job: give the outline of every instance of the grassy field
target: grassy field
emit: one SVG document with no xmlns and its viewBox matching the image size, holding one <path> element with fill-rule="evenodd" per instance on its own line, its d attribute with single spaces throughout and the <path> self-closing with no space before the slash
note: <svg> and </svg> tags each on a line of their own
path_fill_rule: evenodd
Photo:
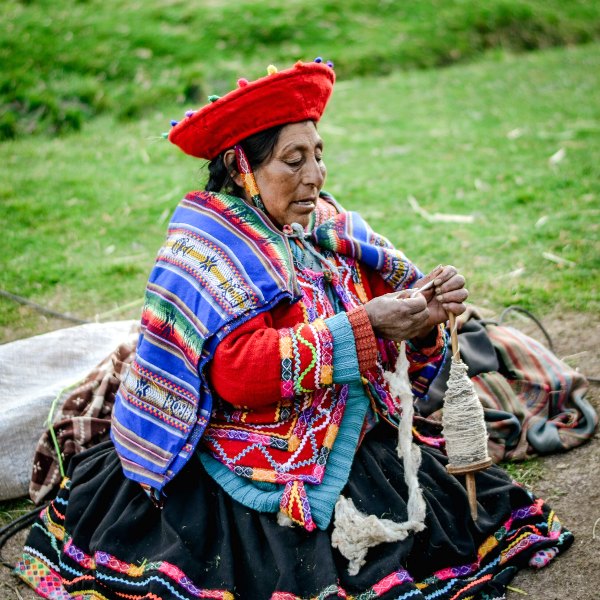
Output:
<svg viewBox="0 0 600 600">
<path fill-rule="evenodd" d="M 453 263 L 467 275 L 472 301 L 497 309 L 514 302 L 544 314 L 555 308 L 596 312 L 600 307 L 598 294 L 600 201 L 600 45 L 594 44 L 516 56 L 494 51 L 478 62 L 443 69 L 403 72 L 384 77 L 339 78 L 334 97 L 320 127 L 325 141 L 329 175 L 326 187 L 349 209 L 357 209 L 426 271 L 439 263 Z M 206 175 L 201 162 L 185 156 L 160 137 L 170 118 L 177 118 L 184 109 L 176 103 L 156 105 L 145 117 L 124 123 L 114 112 L 94 119 L 80 132 L 55 137 L 33 136 L 0 144 L 0 219 L 5 223 L 0 287 L 54 308 L 88 318 L 114 311 L 111 317 L 137 317 L 146 279 L 173 208 L 184 192 L 200 187 Z M 0 299 L 0 332 L 5 340 L 43 329 L 45 325 L 29 310 Z M 430 213 L 472 215 L 473 224 L 429 222 L 411 207 L 410 196 Z M 118 308 L 133 302 L 128 311 Z"/>
<path fill-rule="evenodd" d="M 226 92 L 237 76 L 256 77 L 270 61 L 287 63 L 293 58 L 310 59 L 320 54 L 335 61 L 342 78 L 387 74 L 398 69 L 429 68 L 469 60 L 492 48 L 520 51 L 589 42 L 600 38 L 600 4 L 592 0 L 416 0 L 320 0 L 240 0 L 233 2 L 202 0 L 3 0 L 0 23 L 0 139 L 10 139 L 42 131 L 59 134 L 79 129 L 89 118 L 110 112 L 122 120 L 137 119 L 161 103 L 195 103 L 209 94 Z"/>
</svg>

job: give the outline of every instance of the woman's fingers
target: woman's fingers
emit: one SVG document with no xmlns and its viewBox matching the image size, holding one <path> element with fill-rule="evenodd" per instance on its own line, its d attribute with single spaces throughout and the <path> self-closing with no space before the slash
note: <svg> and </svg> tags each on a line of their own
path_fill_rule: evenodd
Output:
<svg viewBox="0 0 600 600">
<path fill-rule="evenodd" d="M 436 293 L 436 299 L 440 304 L 444 305 L 450 303 L 460 303 L 465 302 L 468 298 L 468 290 L 464 287 L 452 290 L 445 293 Z"/>
<path fill-rule="evenodd" d="M 434 282 L 435 287 L 438 288 L 450 289 L 449 286 L 455 285 L 457 280 L 454 278 L 459 277 L 458 282 L 461 278 L 464 286 L 464 278 L 460 275 L 455 267 L 451 265 L 447 265 L 442 268 L 441 272 L 436 275 Z"/>
<path fill-rule="evenodd" d="M 408 314 L 412 315 L 420 313 L 427 309 L 427 302 L 425 298 L 421 295 L 415 295 L 417 296 L 406 298 L 402 298 L 398 301 L 402 303 L 402 307 L 405 308 Z"/>
<path fill-rule="evenodd" d="M 428 320 L 427 300 L 420 294 L 413 297 L 402 295 L 397 295 L 389 308 L 388 316 L 390 325 L 396 325 L 403 321 L 417 322 L 419 323 Z"/>
<path fill-rule="evenodd" d="M 465 287 L 465 279 L 462 275 L 458 273 L 455 267 L 448 265 L 436 279 L 435 299 L 443 307 L 446 312 L 452 312 L 455 314 L 461 314 L 466 309 L 461 305 L 468 299 L 468 291 Z M 439 285 L 436 284 L 439 280 Z"/>
<path fill-rule="evenodd" d="M 434 286 L 438 287 L 444 284 L 445 282 L 458 273 L 457 269 L 451 265 L 447 265 L 442 267 L 441 271 L 437 274 L 434 281 Z"/>
<path fill-rule="evenodd" d="M 429 273 L 417 281 L 411 289 L 415 289 L 423 287 L 428 283 L 433 280 L 439 275 L 443 272 L 444 267 L 441 265 L 439 265 Z"/>
<path fill-rule="evenodd" d="M 426 326 L 432 327 L 445 321 L 450 313 L 457 315 L 463 314 L 467 308 L 464 303 L 468 298 L 468 291 L 465 287 L 465 279 L 454 266 L 449 265 L 442 267 L 438 267 L 416 283 L 413 289 L 390 293 L 373 300 L 368 308 L 372 325 L 380 336 L 398 341 L 420 335 Z M 434 288 L 419 290 L 433 280 Z"/>
<path fill-rule="evenodd" d="M 429 319 L 429 312 L 425 298 L 421 295 L 412 298 L 403 293 L 393 293 L 370 300 L 365 306 L 372 325 L 377 334 L 383 337 L 399 341 L 413 337 L 420 332 Z"/>
<path fill-rule="evenodd" d="M 427 301 L 422 294 L 414 294 L 413 296 L 414 289 L 408 289 L 388 294 L 381 297 L 391 297 L 397 302 L 402 302 L 401 306 L 397 304 L 392 306 L 392 310 L 395 312 L 400 312 L 405 311 L 409 314 L 415 314 L 427 308 Z"/>
<path fill-rule="evenodd" d="M 463 314 L 466 310 L 466 305 L 462 303 L 444 303 L 442 306 L 447 313 L 452 313 L 455 315 L 459 315 Z"/>
</svg>

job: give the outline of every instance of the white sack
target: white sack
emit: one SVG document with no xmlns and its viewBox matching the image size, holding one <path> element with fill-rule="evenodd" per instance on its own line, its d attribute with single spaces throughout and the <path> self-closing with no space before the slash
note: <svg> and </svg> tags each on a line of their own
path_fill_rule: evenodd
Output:
<svg viewBox="0 0 600 600">
<path fill-rule="evenodd" d="M 0 501 L 27 495 L 34 453 L 38 441 L 46 426 L 46 420 L 53 401 L 57 394 L 81 380 L 102 360 L 108 356 L 120 343 L 126 341 L 138 322 L 129 320 L 105 323 L 92 323 L 60 330 L 0 345 Z"/>
</svg>

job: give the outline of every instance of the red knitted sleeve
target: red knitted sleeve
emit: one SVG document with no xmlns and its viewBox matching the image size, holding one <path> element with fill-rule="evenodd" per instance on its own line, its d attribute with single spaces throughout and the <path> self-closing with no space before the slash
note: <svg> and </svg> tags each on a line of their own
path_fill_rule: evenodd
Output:
<svg viewBox="0 0 600 600">
<path fill-rule="evenodd" d="M 309 324 L 301 323 L 285 327 L 290 318 L 277 320 L 278 312 L 276 308 L 271 312 L 261 314 L 241 325 L 221 341 L 208 368 L 208 377 L 214 389 L 221 398 L 236 406 L 255 407 L 271 404 L 283 398 L 288 398 L 332 384 L 333 368 L 333 342 L 331 333 L 321 318 Z"/>
</svg>

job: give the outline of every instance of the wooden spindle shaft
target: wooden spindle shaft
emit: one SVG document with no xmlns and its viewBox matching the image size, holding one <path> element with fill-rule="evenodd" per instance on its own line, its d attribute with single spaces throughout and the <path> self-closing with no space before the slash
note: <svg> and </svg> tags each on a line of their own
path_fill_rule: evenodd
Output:
<svg viewBox="0 0 600 600">
<path fill-rule="evenodd" d="M 452 355 L 458 357 L 459 350 L 458 341 L 457 329 L 456 324 L 456 319 L 454 313 L 450 312 L 449 315 L 449 324 L 451 337 Z"/>
<path fill-rule="evenodd" d="M 470 510 L 473 522 L 477 521 L 478 514 L 477 509 L 476 488 L 475 475 L 472 471 L 466 474 L 466 485 Z"/>
<path fill-rule="evenodd" d="M 448 472 L 454 475 L 465 475 L 466 487 L 470 511 L 473 521 L 476 521 L 478 515 L 476 493 L 476 485 L 475 476 L 476 472 L 487 468 L 492 465 L 492 460 L 489 458 L 466 466 L 457 466 L 450 464 L 447 465 Z"/>
</svg>

